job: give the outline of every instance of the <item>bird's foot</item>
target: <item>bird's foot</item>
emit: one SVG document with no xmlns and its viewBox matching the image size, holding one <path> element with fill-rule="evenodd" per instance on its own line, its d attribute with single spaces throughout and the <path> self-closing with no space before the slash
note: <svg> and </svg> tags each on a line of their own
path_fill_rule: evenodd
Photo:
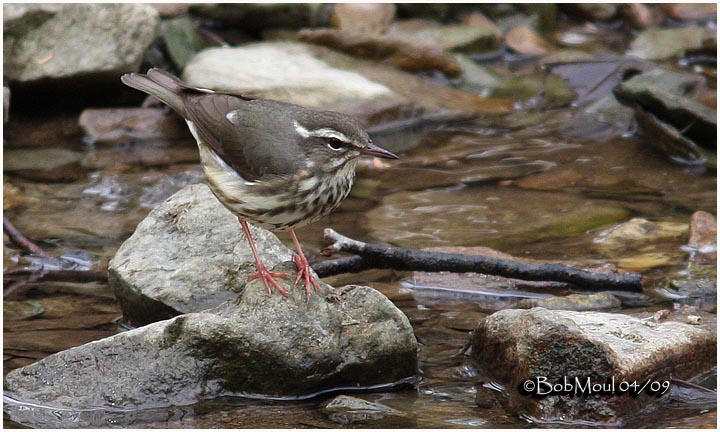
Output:
<svg viewBox="0 0 720 432">
<path fill-rule="evenodd" d="M 297 285 L 300 280 L 304 278 L 304 284 L 306 293 L 308 298 L 311 296 L 311 285 L 316 291 L 320 291 L 320 287 L 317 281 L 312 277 L 311 270 L 310 266 L 307 260 L 302 253 L 293 255 L 293 260 L 295 263 L 298 270 L 297 276 L 294 284 Z"/>
<path fill-rule="evenodd" d="M 275 279 L 277 277 L 283 278 L 287 278 L 288 276 L 286 273 L 269 271 L 263 264 L 257 263 L 257 268 L 258 272 L 249 276 L 249 280 L 262 279 L 265 286 L 270 295 L 272 291 L 272 287 L 275 287 L 283 296 L 287 297 L 291 294 L 281 286 Z"/>
</svg>

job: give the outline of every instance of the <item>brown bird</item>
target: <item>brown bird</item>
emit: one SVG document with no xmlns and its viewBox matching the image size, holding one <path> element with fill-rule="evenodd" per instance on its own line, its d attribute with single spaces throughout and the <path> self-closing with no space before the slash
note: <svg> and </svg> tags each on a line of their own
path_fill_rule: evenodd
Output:
<svg viewBox="0 0 720 432">
<path fill-rule="evenodd" d="M 290 294 L 274 279 L 288 274 L 269 271 L 261 261 L 249 229 L 248 221 L 272 231 L 290 230 L 297 252 L 293 258 L 298 270 L 295 286 L 303 278 L 307 296 L 311 295 L 311 286 L 319 290 L 319 286 L 310 273 L 310 268 L 293 228 L 314 222 L 336 209 L 349 193 L 353 183 L 358 157 L 365 155 L 396 159 L 396 155 L 373 144 L 357 120 L 339 112 L 313 110 L 289 103 L 191 87 L 165 71 L 151 68 L 146 74 L 131 73 L 121 76 L 122 83 L 158 98 L 184 118 L 199 147 L 201 162 L 208 185 L 220 202 L 238 217 L 255 259 L 258 272 L 249 278 L 261 278 L 269 293 L 274 286 L 284 297 Z"/>
</svg>

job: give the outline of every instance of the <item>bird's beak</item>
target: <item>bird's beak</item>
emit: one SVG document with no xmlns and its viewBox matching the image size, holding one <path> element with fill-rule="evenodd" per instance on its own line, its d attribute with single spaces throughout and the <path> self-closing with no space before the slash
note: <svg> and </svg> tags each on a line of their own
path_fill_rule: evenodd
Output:
<svg viewBox="0 0 720 432">
<path fill-rule="evenodd" d="M 369 143 L 367 147 L 359 150 L 362 155 L 373 156 L 390 159 L 399 159 L 399 157 L 393 153 L 371 143 Z"/>
</svg>

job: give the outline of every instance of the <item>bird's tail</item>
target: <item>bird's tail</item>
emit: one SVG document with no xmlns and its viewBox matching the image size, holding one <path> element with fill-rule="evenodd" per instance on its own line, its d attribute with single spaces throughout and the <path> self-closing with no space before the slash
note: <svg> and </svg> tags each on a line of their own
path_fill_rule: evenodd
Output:
<svg viewBox="0 0 720 432">
<path fill-rule="evenodd" d="M 183 117 L 187 117 L 185 107 L 184 99 L 182 96 L 183 91 L 189 89 L 184 83 L 174 76 L 160 69 L 153 68 L 148 70 L 147 74 L 133 73 L 122 75 L 121 80 L 124 84 L 153 96 L 169 106 Z"/>
</svg>

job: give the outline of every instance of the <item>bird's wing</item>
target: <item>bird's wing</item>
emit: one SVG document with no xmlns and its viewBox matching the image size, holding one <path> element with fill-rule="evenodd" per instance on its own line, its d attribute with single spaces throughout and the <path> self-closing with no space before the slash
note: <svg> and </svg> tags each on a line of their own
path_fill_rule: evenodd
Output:
<svg viewBox="0 0 720 432">
<path fill-rule="evenodd" d="M 294 173 L 300 168 L 304 154 L 298 143 L 298 134 L 293 128 L 290 114 L 292 105 L 278 102 L 259 99 L 247 100 L 235 95 L 219 93 L 189 95 L 186 101 L 188 118 L 194 125 L 201 140 L 210 147 L 231 167 L 247 181 L 255 181 L 265 176 L 286 176 Z"/>
</svg>

